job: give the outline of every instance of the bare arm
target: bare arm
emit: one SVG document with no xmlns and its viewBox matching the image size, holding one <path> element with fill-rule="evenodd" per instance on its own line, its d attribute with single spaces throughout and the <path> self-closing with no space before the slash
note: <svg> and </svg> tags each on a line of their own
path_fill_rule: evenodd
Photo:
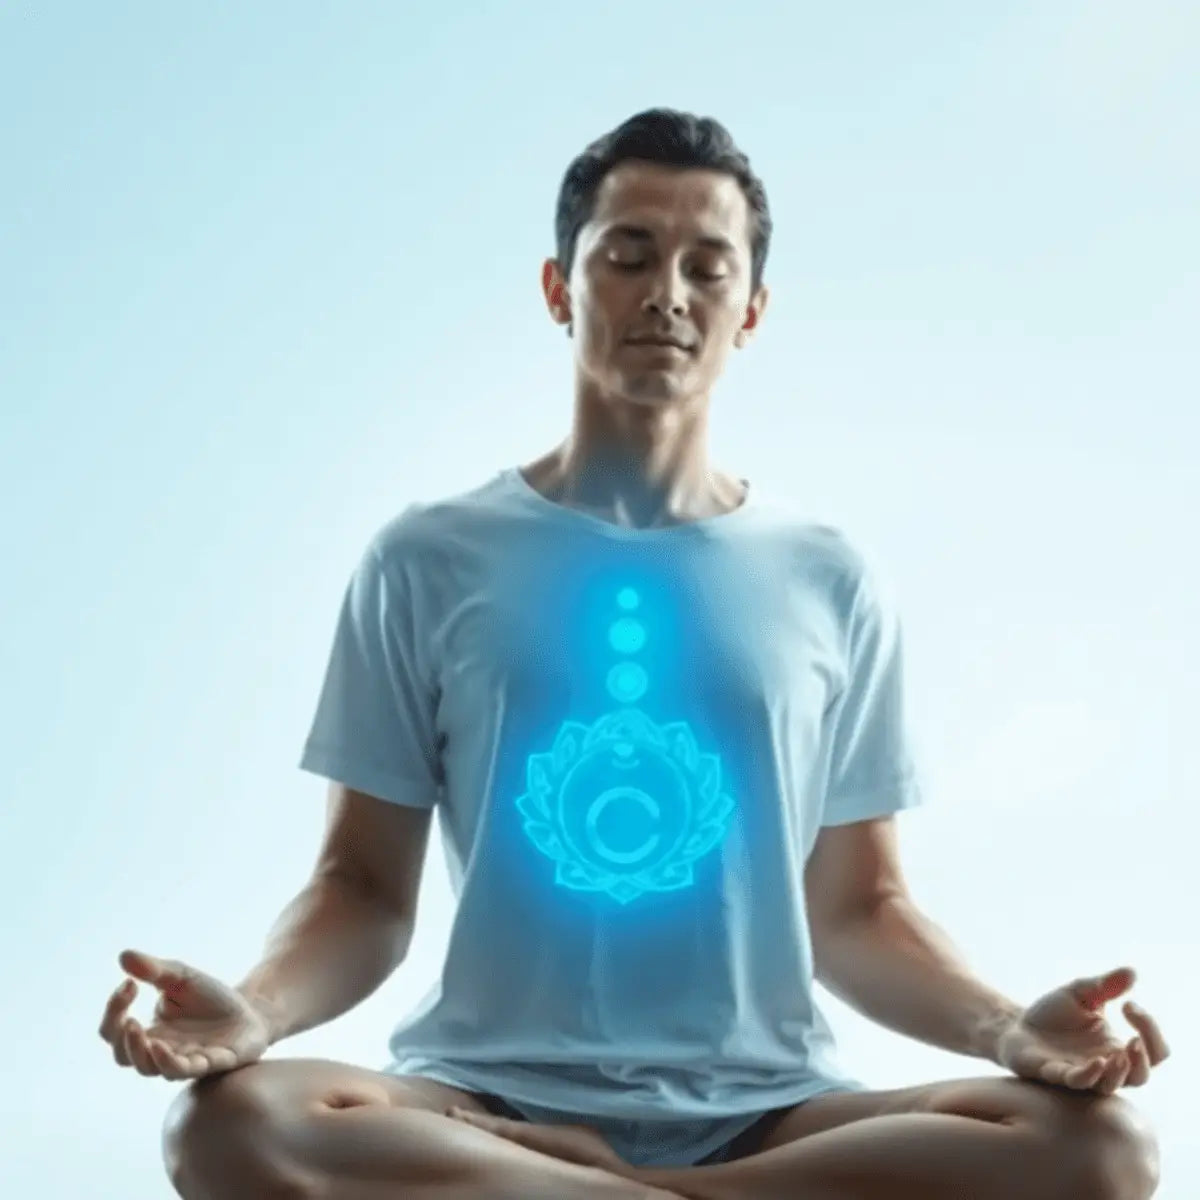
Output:
<svg viewBox="0 0 1200 1200">
<path fill-rule="evenodd" d="M 271 930 L 262 960 L 236 988 L 261 1011 L 269 1024 L 271 1044 L 337 1018 L 370 996 L 406 957 L 415 924 L 418 892 L 432 816 L 431 810 L 397 805 L 331 783 L 328 825 L 316 868 L 309 883 L 286 907 Z"/>
<path fill-rule="evenodd" d="M 875 1022 L 913 1038 L 961 1054 L 995 1059 L 997 1033 L 1021 1007 L 975 975 L 945 932 L 916 907 L 901 868 L 894 816 L 821 829 L 806 871 L 806 889 L 817 979 L 840 999 Z"/>
<path fill-rule="evenodd" d="M 961 1054 L 995 1060 L 997 1035 L 1023 1008 L 975 975 L 943 930 L 906 898 L 892 897 L 875 910 L 825 936 L 818 977 L 833 994 L 876 1023 L 923 1042 Z"/>
</svg>

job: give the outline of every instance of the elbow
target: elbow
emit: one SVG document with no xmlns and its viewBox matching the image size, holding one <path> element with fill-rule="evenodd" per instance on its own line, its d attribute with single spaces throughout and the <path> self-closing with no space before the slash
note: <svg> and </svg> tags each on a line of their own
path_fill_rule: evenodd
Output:
<svg viewBox="0 0 1200 1200">
<path fill-rule="evenodd" d="M 814 980 L 841 999 L 844 995 L 847 981 L 859 973 L 864 953 L 885 925 L 890 924 L 890 917 L 897 905 L 906 906 L 911 902 L 906 895 L 889 893 L 851 910 L 842 910 L 837 913 L 816 913 L 810 919 L 810 938 Z"/>
</svg>

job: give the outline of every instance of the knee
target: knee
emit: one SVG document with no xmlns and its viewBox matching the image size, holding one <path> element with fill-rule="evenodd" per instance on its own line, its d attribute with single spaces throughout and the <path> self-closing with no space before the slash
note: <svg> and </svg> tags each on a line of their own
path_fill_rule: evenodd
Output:
<svg viewBox="0 0 1200 1200">
<path fill-rule="evenodd" d="M 273 1149 L 271 1131 L 278 1118 L 261 1083 L 262 1064 L 253 1064 L 231 1071 L 197 1080 L 186 1086 L 173 1100 L 164 1119 L 161 1143 L 164 1166 L 175 1189 L 184 1200 L 234 1200 L 243 1196 L 277 1200 L 309 1200 L 315 1194 L 311 1181 L 286 1165 Z"/>
<path fill-rule="evenodd" d="M 1100 1200 L 1148 1200 L 1158 1188 L 1160 1165 L 1158 1140 L 1150 1123 L 1143 1113 L 1123 1097 L 1090 1095 L 1069 1114 L 1059 1131 L 1059 1141 L 1079 1167 L 1081 1194 Z"/>
<path fill-rule="evenodd" d="M 166 1166 L 173 1179 L 187 1161 L 203 1156 L 243 1122 L 260 1122 L 264 1115 L 261 1104 L 239 1076 L 251 1068 L 206 1077 L 192 1082 L 177 1094 L 167 1111 L 162 1132 L 162 1149 Z"/>
</svg>

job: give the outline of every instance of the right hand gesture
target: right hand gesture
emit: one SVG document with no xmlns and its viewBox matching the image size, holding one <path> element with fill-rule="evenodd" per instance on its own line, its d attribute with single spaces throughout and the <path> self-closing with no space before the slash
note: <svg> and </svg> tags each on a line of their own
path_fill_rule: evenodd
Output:
<svg viewBox="0 0 1200 1200">
<path fill-rule="evenodd" d="M 181 1080 L 226 1072 L 259 1059 L 271 1042 L 267 1019 L 250 1001 L 230 986 L 181 962 L 126 950 L 118 957 L 122 968 L 131 976 L 109 997 L 100 1028 L 100 1036 L 112 1046 L 117 1065 L 135 1067 L 142 1075 Z M 135 1018 L 125 1015 L 137 992 L 137 979 L 155 986 L 160 992 L 152 1026 L 145 1030 Z"/>
</svg>

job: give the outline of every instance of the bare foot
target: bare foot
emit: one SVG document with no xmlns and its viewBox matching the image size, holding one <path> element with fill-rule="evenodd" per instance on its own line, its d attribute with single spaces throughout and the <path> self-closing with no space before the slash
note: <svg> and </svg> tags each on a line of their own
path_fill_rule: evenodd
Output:
<svg viewBox="0 0 1200 1200">
<path fill-rule="evenodd" d="M 580 1165 L 601 1168 L 618 1175 L 627 1175 L 633 1168 L 621 1159 L 597 1131 L 585 1125 L 549 1125 L 518 1121 L 451 1107 L 445 1111 L 445 1115 L 547 1155 Z"/>
</svg>

